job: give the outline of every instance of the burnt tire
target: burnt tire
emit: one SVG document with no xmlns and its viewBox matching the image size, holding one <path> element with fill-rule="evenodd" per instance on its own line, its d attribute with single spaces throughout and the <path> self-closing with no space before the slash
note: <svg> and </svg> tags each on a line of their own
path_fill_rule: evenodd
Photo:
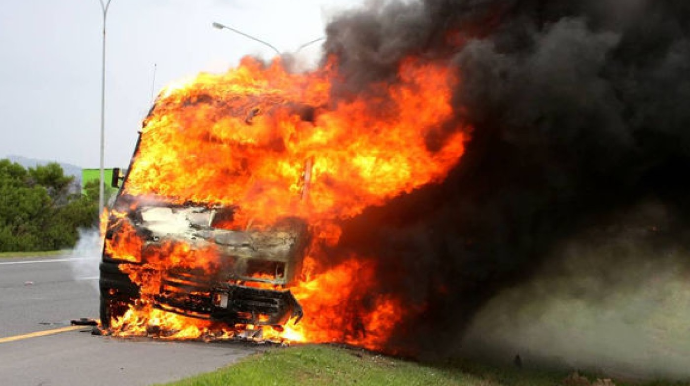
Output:
<svg viewBox="0 0 690 386">
<path fill-rule="evenodd" d="M 112 321 L 124 315 L 129 308 L 130 305 L 133 304 L 133 299 L 125 298 L 104 298 L 102 295 L 100 299 L 99 311 L 102 329 L 107 329 L 111 327 Z"/>
<path fill-rule="evenodd" d="M 139 290 L 138 286 L 131 282 L 128 276 L 120 271 L 120 264 L 115 262 L 103 261 L 100 265 L 100 278 L 99 282 L 100 292 L 100 300 L 99 311 L 102 328 L 107 329 L 111 327 L 111 321 L 124 315 L 130 305 L 134 304 L 135 299 L 139 299 Z"/>
</svg>

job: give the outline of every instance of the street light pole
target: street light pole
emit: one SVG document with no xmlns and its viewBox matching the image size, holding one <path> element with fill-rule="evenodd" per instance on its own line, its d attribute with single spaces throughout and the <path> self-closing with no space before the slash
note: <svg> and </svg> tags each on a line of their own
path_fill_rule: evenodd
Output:
<svg viewBox="0 0 690 386">
<path fill-rule="evenodd" d="M 106 53 L 106 21 L 108 8 L 112 0 L 108 0 L 104 4 L 104 0 L 99 0 L 103 11 L 103 29 L 102 52 L 102 68 L 101 91 L 101 120 L 100 143 L 100 167 L 99 190 L 99 215 L 103 212 L 104 206 L 104 178 L 105 180 L 104 171 L 104 154 L 105 140 L 104 136 L 105 120 L 105 75 Z"/>
</svg>

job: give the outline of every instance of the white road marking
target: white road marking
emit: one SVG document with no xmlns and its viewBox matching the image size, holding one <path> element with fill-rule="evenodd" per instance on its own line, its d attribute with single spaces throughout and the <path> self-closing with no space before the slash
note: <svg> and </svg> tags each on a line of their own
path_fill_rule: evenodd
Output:
<svg viewBox="0 0 690 386">
<path fill-rule="evenodd" d="M 77 281 L 84 281 L 93 280 L 97 280 L 101 277 L 97 276 L 94 276 L 90 277 L 76 278 Z"/>
<path fill-rule="evenodd" d="M 61 259 L 38 260 L 21 261 L 5 262 L 0 262 L 0 265 L 12 265 L 25 264 L 48 263 L 66 262 L 73 261 L 88 261 L 91 259 L 85 258 L 65 258 Z"/>
</svg>

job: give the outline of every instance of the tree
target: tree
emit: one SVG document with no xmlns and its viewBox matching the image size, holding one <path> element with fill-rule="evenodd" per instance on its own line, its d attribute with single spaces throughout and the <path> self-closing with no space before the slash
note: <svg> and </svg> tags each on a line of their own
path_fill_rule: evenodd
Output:
<svg viewBox="0 0 690 386">
<path fill-rule="evenodd" d="M 31 251 L 60 249 L 74 247 L 78 238 L 78 228 L 94 227 L 98 222 L 98 183 L 96 183 L 96 195 L 87 188 L 87 194 L 70 193 L 70 186 L 73 182 L 73 177 L 65 175 L 59 164 L 53 163 L 27 170 L 19 164 L 0 159 L 0 251 Z"/>
<path fill-rule="evenodd" d="M 98 207 L 99 193 L 99 180 L 92 180 L 84 183 L 84 195 L 90 202 L 94 202 Z M 116 195 L 118 190 L 104 183 L 104 199 L 106 206 L 110 206 L 109 204 L 111 200 Z"/>
<path fill-rule="evenodd" d="M 45 188 L 31 184 L 28 172 L 21 165 L 5 160 L 0 160 L 0 249 L 5 251 L 26 250 L 35 250 L 40 248 L 40 240 L 39 235 L 41 222 L 46 218 L 46 214 L 51 204 L 51 200 Z"/>
<path fill-rule="evenodd" d="M 50 197 L 57 203 L 61 204 L 66 202 L 68 197 L 70 185 L 74 182 L 74 177 L 70 176 L 65 176 L 62 167 L 57 163 L 50 163 L 43 166 L 37 166 L 34 168 L 29 168 L 28 173 L 30 177 L 30 183 L 36 184 L 45 187 Z"/>
</svg>

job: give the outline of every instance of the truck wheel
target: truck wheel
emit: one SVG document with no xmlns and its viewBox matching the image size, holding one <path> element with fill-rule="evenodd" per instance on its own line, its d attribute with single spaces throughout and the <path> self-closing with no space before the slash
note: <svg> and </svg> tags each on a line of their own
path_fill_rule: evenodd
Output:
<svg viewBox="0 0 690 386">
<path fill-rule="evenodd" d="M 129 304 L 131 303 L 131 299 L 124 300 L 116 298 L 112 299 L 105 298 L 101 295 L 100 301 L 99 312 L 101 321 L 101 325 L 103 329 L 107 329 L 111 327 L 112 320 L 116 319 L 123 316 L 129 308 Z"/>
</svg>

